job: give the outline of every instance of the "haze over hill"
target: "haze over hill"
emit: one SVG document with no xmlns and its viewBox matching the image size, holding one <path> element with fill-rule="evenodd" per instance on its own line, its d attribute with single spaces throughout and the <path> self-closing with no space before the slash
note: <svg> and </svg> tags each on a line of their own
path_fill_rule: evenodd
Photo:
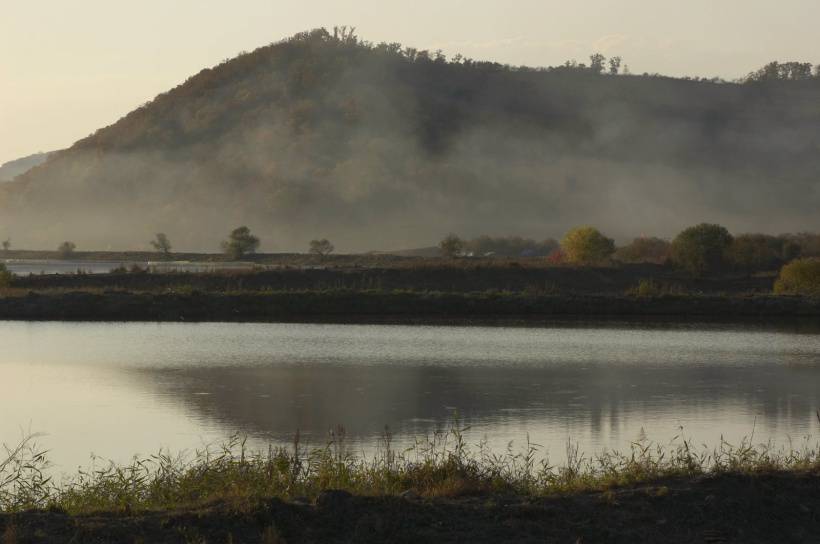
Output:
<svg viewBox="0 0 820 544">
<path fill-rule="evenodd" d="M 41 164 L 46 161 L 50 153 L 43 153 L 41 152 L 17 159 L 9 161 L 0 165 L 0 182 L 10 181 L 17 176 L 22 174 L 32 168 Z"/>
<path fill-rule="evenodd" d="M 734 231 L 782 232 L 820 229 L 820 78 L 810 76 L 787 81 L 761 73 L 755 82 L 745 84 L 606 74 L 608 66 L 566 66 L 541 71 L 444 57 L 391 44 L 366 45 L 349 34 L 317 30 L 256 50 L 203 72 L 0 188 L 0 237 L 11 236 L 17 247 L 52 248 L 67 238 L 82 248 L 143 249 L 156 232 L 166 232 L 178 249 L 213 250 L 232 227 L 245 224 L 261 237 L 265 251 L 303 250 L 311 238 L 328 237 L 343 251 L 425 246 L 451 230 L 467 237 L 482 234 L 517 234 L 536 238 L 557 237 L 574 224 L 591 223 L 621 240 L 644 233 L 669 236 L 692 222 L 721 222 Z"/>
</svg>

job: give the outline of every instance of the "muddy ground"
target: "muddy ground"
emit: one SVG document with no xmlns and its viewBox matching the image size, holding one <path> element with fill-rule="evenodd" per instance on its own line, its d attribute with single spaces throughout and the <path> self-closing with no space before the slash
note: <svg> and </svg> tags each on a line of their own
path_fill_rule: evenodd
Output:
<svg viewBox="0 0 820 544">
<path fill-rule="evenodd" d="M 551 497 L 479 496 L 434 499 L 411 496 L 382 498 L 350 496 L 343 492 L 326 492 L 315 501 L 266 501 L 256 506 L 239 508 L 222 503 L 207 508 L 140 514 L 107 514 L 71 516 L 56 512 L 34 512 L 0 516 L 0 541 L 4 544 L 45 543 L 252 543 L 345 542 L 457 542 L 482 543 L 510 542 L 613 543 L 661 542 L 668 543 L 799 543 L 820 542 L 820 474 L 780 473 L 759 476 L 729 475 L 683 480 L 670 480 L 625 489 Z"/>
</svg>

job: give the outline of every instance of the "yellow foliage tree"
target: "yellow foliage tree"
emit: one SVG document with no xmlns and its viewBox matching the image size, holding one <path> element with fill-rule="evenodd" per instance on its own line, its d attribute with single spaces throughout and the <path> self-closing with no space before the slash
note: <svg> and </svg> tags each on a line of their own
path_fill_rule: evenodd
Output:
<svg viewBox="0 0 820 544">
<path fill-rule="evenodd" d="M 595 228 L 590 226 L 582 226 L 571 229 L 561 241 L 561 247 L 569 263 L 586 265 L 599 264 L 607 260 L 615 251 L 614 240 L 608 238 Z"/>
<path fill-rule="evenodd" d="M 820 259 L 810 259 L 806 258 L 793 261 L 783 266 L 774 287 L 775 294 L 807 295 L 808 296 L 820 296 Z"/>
</svg>

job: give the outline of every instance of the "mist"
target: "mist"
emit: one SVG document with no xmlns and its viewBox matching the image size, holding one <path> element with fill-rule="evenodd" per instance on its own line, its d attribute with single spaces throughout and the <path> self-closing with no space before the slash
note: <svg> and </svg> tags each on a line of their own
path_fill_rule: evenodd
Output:
<svg viewBox="0 0 820 544">
<path fill-rule="evenodd" d="M 484 234 L 558 238 L 573 225 L 592 224 L 621 243 L 641 235 L 670 237 L 687 226 L 705 221 L 723 224 L 733 232 L 783 232 L 819 230 L 820 114 L 820 80 L 734 83 L 595 73 L 586 68 L 524 69 L 466 60 L 453 62 L 388 45 L 372 47 L 346 35 L 336 37 L 317 31 L 248 53 L 200 74 L 12 181 L 0 186 L 0 238 L 10 237 L 17 248 L 54 249 L 62 240 L 73 240 L 81 250 L 145 250 L 156 232 L 166 232 L 177 250 L 216 251 L 230 229 L 245 224 L 262 239 L 262 252 L 304 251 L 312 238 L 329 238 L 341 253 L 431 246 L 449 231 L 468 238 Z"/>
</svg>

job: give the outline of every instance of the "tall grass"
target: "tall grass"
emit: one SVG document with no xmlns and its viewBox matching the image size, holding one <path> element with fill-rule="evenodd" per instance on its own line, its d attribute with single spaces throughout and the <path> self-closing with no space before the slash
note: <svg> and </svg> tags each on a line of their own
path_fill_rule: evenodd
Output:
<svg viewBox="0 0 820 544">
<path fill-rule="evenodd" d="M 344 427 L 333 429 L 325 446 L 311 449 L 302 444 L 298 432 L 289 448 L 269 446 L 266 451 L 250 451 L 244 438 L 236 435 L 218 447 L 208 447 L 188 455 L 172 455 L 164 451 L 123 465 L 107 463 L 71 475 L 58 482 L 48 478 L 48 458 L 29 438 L 14 448 L 6 448 L 6 460 L 0 463 L 0 511 L 12 512 L 27 509 L 57 509 L 71 513 L 102 511 L 127 512 L 197 506 L 221 500 L 240 508 L 270 497 L 307 500 L 328 489 L 342 489 L 357 494 L 383 496 L 411 492 L 423 497 L 450 497 L 487 493 L 542 495 L 615 487 L 672 478 L 725 473 L 763 473 L 782 470 L 820 470 L 820 450 L 806 441 L 802 446 L 776 449 L 772 444 L 753 445 L 751 437 L 735 445 L 722 441 L 716 448 L 694 447 L 692 441 L 680 436 L 665 446 L 643 439 L 632 443 L 628 451 L 585 455 L 570 441 L 567 445 L 567 461 L 561 466 L 552 466 L 539 445 L 528 440 L 522 450 L 491 451 L 485 441 L 471 446 L 464 439 L 465 428 L 455 421 L 450 428 L 418 439 L 407 449 L 395 450 L 390 432 L 386 428 L 373 455 L 353 455 L 346 444 Z"/>
</svg>

